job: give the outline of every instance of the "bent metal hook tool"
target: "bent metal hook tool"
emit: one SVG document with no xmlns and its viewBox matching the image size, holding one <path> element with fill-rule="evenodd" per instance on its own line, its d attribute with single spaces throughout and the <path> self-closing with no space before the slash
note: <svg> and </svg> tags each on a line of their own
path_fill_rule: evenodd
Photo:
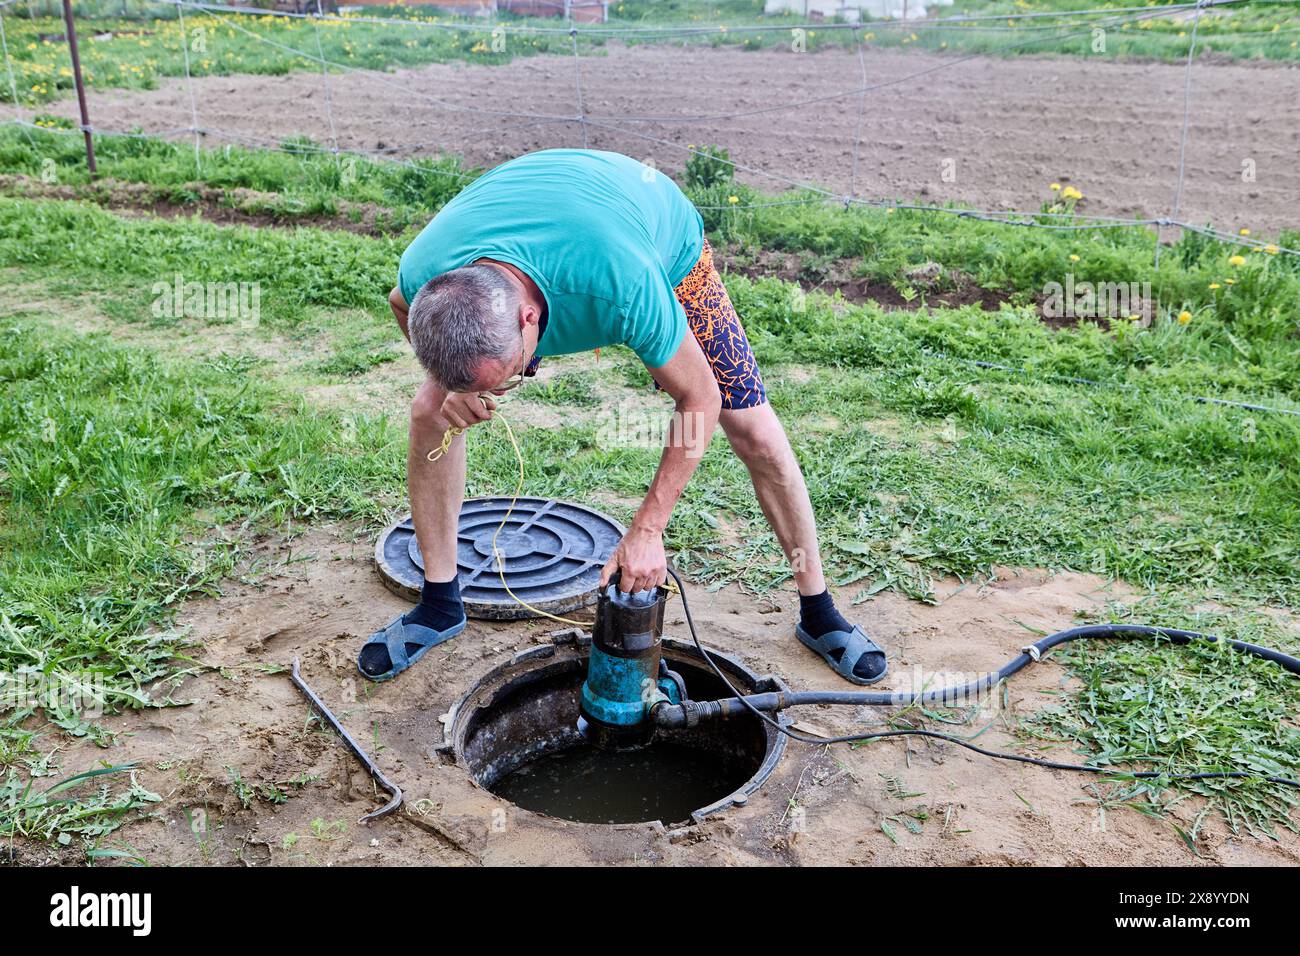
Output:
<svg viewBox="0 0 1300 956">
<path fill-rule="evenodd" d="M 391 795 L 389 802 L 379 809 L 363 815 L 359 822 L 363 824 L 386 815 L 396 810 L 403 803 L 403 793 L 399 788 L 387 779 L 377 766 L 362 749 L 313 690 L 306 683 L 301 677 L 299 659 L 295 657 L 292 664 L 291 678 L 293 682 L 306 696 L 319 713 L 340 736 L 350 749 L 363 764 L 377 784 Z"/>
</svg>

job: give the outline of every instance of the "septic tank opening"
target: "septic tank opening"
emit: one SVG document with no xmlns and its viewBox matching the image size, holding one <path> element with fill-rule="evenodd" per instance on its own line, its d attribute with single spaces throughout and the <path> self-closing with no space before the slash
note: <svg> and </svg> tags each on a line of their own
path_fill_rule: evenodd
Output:
<svg viewBox="0 0 1300 956">
<path fill-rule="evenodd" d="M 742 803 L 768 778 L 784 750 L 786 738 L 751 716 L 658 732 L 650 747 L 630 752 L 601 751 L 587 744 L 577 730 L 581 686 L 586 674 L 589 639 L 570 636 L 562 643 L 525 652 L 482 678 L 448 716 L 446 749 L 452 750 L 482 787 L 525 809 L 576 822 L 608 824 L 658 821 L 675 824 L 701 820 L 705 816 Z M 693 646 L 665 639 L 662 653 L 670 668 L 682 675 L 692 699 L 709 700 L 731 695 Z M 772 677 L 757 677 L 735 660 L 710 652 L 734 685 L 745 693 L 787 690 L 783 683 Z"/>
</svg>

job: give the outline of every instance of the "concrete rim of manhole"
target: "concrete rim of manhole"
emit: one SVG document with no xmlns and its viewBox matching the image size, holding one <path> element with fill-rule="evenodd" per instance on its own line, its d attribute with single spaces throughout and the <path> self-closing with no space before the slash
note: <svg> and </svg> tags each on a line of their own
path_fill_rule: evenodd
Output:
<svg viewBox="0 0 1300 956">
<path fill-rule="evenodd" d="M 577 694 L 585 673 L 591 640 L 589 635 L 575 628 L 553 636 L 552 643 L 525 650 L 482 675 L 441 719 L 445 738 L 432 749 L 468 771 L 475 784 L 490 792 L 495 782 L 518 767 L 576 743 Z M 711 735 L 726 735 L 724 746 L 746 749 L 753 773 L 731 792 L 690 813 L 690 823 L 698 824 L 710 816 L 745 805 L 775 770 L 789 743 L 786 735 L 750 716 L 703 724 L 681 733 L 700 745 L 709 744 Z M 729 695 L 692 642 L 663 638 L 663 654 L 670 667 L 683 673 L 688 687 L 700 700 Z M 788 692 L 788 686 L 777 675 L 757 675 L 736 658 L 709 648 L 708 654 L 736 687 L 745 693 Z M 516 726 L 527 731 L 512 737 L 509 718 L 496 719 L 494 711 L 506 712 L 510 707 L 528 708 Z M 793 722 L 787 715 L 772 715 L 784 727 Z M 627 824 L 592 823 L 596 826 L 622 826 Z"/>
<path fill-rule="evenodd" d="M 506 495 L 465 499 L 458 524 L 457 559 L 462 599 L 468 616 L 483 619 L 510 620 L 540 616 L 520 603 L 502 586 L 492 539 L 509 511 L 509 520 L 496 538 L 496 547 L 502 556 L 508 590 L 533 607 L 550 614 L 563 614 L 594 604 L 601 569 L 627 530 L 611 517 L 580 504 L 557 499 L 519 497 L 511 510 L 512 499 Z M 385 528 L 375 544 L 375 565 L 387 589 L 409 600 L 418 601 L 424 577 L 423 558 L 408 514 Z"/>
</svg>

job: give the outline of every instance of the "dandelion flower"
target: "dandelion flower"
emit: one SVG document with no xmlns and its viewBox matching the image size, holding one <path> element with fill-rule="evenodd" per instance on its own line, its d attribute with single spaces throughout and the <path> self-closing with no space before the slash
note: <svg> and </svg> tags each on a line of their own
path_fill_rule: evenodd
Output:
<svg viewBox="0 0 1300 956">
<path fill-rule="evenodd" d="M 1235 284 L 1236 279 L 1230 278 L 1225 278 L 1225 283 L 1230 285 Z"/>
<path fill-rule="evenodd" d="M 730 195 L 728 198 L 728 202 L 734 205 L 739 203 L 739 197 L 735 195 Z"/>
<path fill-rule="evenodd" d="M 1209 289 L 1213 290 L 1217 290 L 1221 287 L 1219 283 L 1209 283 Z"/>
<path fill-rule="evenodd" d="M 1183 325 L 1187 324 L 1191 321 L 1192 315 L 1189 311 L 1183 310 L 1178 316 L 1178 322 Z"/>
<path fill-rule="evenodd" d="M 1069 258 L 1071 262 L 1076 262 L 1080 261 L 1080 257 L 1076 254 L 1069 254 Z"/>
<path fill-rule="evenodd" d="M 1251 233 L 1251 229 L 1242 227 L 1244 228 L 1239 229 L 1239 235 L 1243 236 L 1249 236 Z"/>
<path fill-rule="evenodd" d="M 1054 182 L 1050 184 L 1050 189 L 1055 192 L 1059 192 L 1061 189 L 1060 183 Z"/>
<path fill-rule="evenodd" d="M 1231 265 L 1236 266 L 1242 266 L 1246 261 L 1244 257 L 1240 255 L 1233 255 L 1228 260 Z"/>
<path fill-rule="evenodd" d="M 1269 244 L 1264 247 L 1264 252 L 1271 255 L 1276 255 L 1279 251 L 1279 247 L 1273 244 Z"/>
</svg>

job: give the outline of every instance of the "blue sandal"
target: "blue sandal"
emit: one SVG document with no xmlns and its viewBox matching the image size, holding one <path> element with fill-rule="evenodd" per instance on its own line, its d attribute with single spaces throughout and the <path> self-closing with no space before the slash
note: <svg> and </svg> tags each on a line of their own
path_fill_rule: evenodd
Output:
<svg viewBox="0 0 1300 956">
<path fill-rule="evenodd" d="M 417 662 L 432 648 L 459 634 L 467 626 L 467 618 L 463 617 L 459 623 L 440 631 L 420 625 L 404 623 L 403 615 L 399 615 L 382 630 L 371 635 L 358 654 L 357 667 L 361 675 L 372 681 L 386 681 L 396 676 Z M 361 667 L 361 657 L 367 647 L 382 646 L 387 650 L 390 665 L 389 669 L 379 674 L 370 674 Z M 415 650 L 408 652 L 408 646 L 414 646 Z"/>
<path fill-rule="evenodd" d="M 854 625 L 851 631 L 831 631 L 819 637 L 813 637 L 800 625 L 796 625 L 796 635 L 800 642 L 821 656 L 832 669 L 843 678 L 859 685 L 873 684 L 885 677 L 888 670 L 888 660 L 883 660 L 884 665 L 879 674 L 865 679 L 854 674 L 854 667 L 864 655 L 879 654 L 884 658 L 885 652 L 867 636 L 860 626 Z"/>
</svg>

